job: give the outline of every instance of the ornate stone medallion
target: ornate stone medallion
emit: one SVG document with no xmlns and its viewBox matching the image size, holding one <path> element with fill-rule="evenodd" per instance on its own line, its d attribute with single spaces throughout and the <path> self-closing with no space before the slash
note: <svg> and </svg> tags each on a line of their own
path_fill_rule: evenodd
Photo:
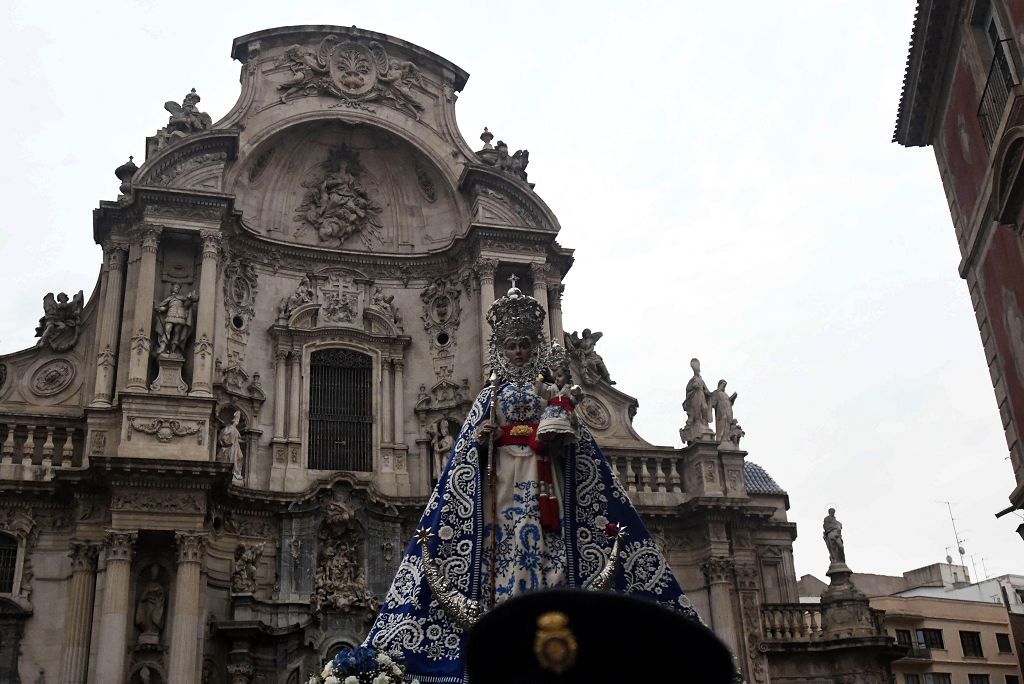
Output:
<svg viewBox="0 0 1024 684">
<path fill-rule="evenodd" d="M 610 415 L 608 411 L 600 401 L 591 396 L 585 396 L 577 408 L 577 410 L 587 425 L 593 429 L 600 430 L 605 430 L 609 428 L 611 424 Z"/>
<path fill-rule="evenodd" d="M 76 371 L 74 365 L 65 359 L 54 359 L 44 364 L 34 372 L 30 381 L 30 388 L 33 393 L 39 396 L 51 396 L 59 393 L 69 387 L 75 377 Z"/>
</svg>

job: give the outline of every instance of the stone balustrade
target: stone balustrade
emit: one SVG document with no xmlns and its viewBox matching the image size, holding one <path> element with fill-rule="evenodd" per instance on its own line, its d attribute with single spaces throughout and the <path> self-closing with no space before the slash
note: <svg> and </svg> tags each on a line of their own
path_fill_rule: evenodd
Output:
<svg viewBox="0 0 1024 684">
<path fill-rule="evenodd" d="M 680 470 L 682 463 L 677 452 L 669 452 L 655 455 L 643 454 L 608 454 L 609 461 L 623 487 L 631 494 L 658 493 L 674 493 L 681 494 L 683 490 L 682 476 Z"/>
<path fill-rule="evenodd" d="M 79 468 L 88 464 L 84 462 L 85 427 L 78 421 L 51 417 L 0 416 L 0 480 L 51 480 L 55 469 Z"/>
<path fill-rule="evenodd" d="M 762 608 L 762 617 L 765 637 L 767 641 L 808 642 L 822 638 L 822 613 L 819 604 L 787 603 L 783 604 L 765 604 Z"/>
</svg>

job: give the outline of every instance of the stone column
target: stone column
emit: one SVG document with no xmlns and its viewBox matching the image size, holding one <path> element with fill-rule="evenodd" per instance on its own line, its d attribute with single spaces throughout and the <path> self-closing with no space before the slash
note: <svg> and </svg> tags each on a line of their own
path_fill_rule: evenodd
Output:
<svg viewBox="0 0 1024 684">
<path fill-rule="evenodd" d="M 212 397 L 213 366 L 214 324 L 216 301 L 216 287 L 221 233 L 215 230 L 202 230 L 200 234 L 202 241 L 202 262 L 200 276 L 200 286 L 193 352 L 193 375 L 191 396 Z"/>
<path fill-rule="evenodd" d="M 156 260 L 159 238 L 162 228 L 146 224 L 141 231 L 141 253 L 137 281 L 135 285 L 135 302 L 133 315 L 130 359 L 127 386 L 129 390 L 147 391 L 148 374 L 150 355 L 156 269 Z"/>
<path fill-rule="evenodd" d="M 63 643 L 59 681 L 66 684 L 85 684 L 88 667 L 96 575 L 96 563 L 99 550 L 99 546 L 95 544 L 72 542 L 70 555 L 72 568 Z"/>
<path fill-rule="evenodd" d="M 104 250 L 106 263 L 106 276 L 98 342 L 97 368 L 92 406 L 102 408 L 111 406 L 115 377 L 117 337 L 120 329 L 121 293 L 123 286 L 125 262 L 125 245 L 117 243 L 108 243 Z"/>
<path fill-rule="evenodd" d="M 731 559 L 712 557 L 703 563 L 701 567 L 705 575 L 709 589 L 711 627 L 715 633 L 730 650 L 733 654 L 737 653 L 735 613 L 730 588 L 734 574 L 734 565 Z"/>
<path fill-rule="evenodd" d="M 480 337 L 484 365 L 488 364 L 488 349 L 491 330 L 486 318 L 488 309 L 494 301 L 495 274 L 499 263 L 497 259 L 482 259 L 477 262 L 477 269 L 480 282 Z"/>
<path fill-rule="evenodd" d="M 131 561 L 137 536 L 137 532 L 108 530 L 105 542 L 105 554 L 106 562 L 104 590 L 97 655 L 98 660 L 95 672 L 97 682 L 124 682 L 128 625 Z"/>
<path fill-rule="evenodd" d="M 391 382 L 392 381 L 391 360 L 387 358 L 382 358 L 381 367 L 381 394 L 382 438 L 382 442 L 390 442 L 392 438 L 393 434 L 392 420 L 393 406 Z"/>
<path fill-rule="evenodd" d="M 395 359 L 392 361 L 394 369 L 394 441 L 397 444 L 404 443 L 404 359 Z"/>
<path fill-rule="evenodd" d="M 178 554 L 170 645 L 168 660 L 168 684 L 194 684 L 198 670 L 199 647 L 198 641 L 202 633 L 200 618 L 201 569 L 205 553 L 205 536 L 199 533 L 177 531 L 175 535 Z"/>
<path fill-rule="evenodd" d="M 288 354 L 288 348 L 278 346 L 275 351 L 275 358 L 276 362 L 275 369 L 274 420 L 274 438 L 286 439 L 286 402 L 287 396 L 286 391 L 286 362 Z"/>
<path fill-rule="evenodd" d="M 564 285 L 560 283 L 548 284 L 548 294 L 551 340 L 563 346 L 565 345 L 561 305 L 561 297 L 564 290 Z"/>
<path fill-rule="evenodd" d="M 533 297 L 538 301 L 545 312 L 545 320 L 543 330 L 548 335 L 550 343 L 550 318 L 547 291 L 548 269 L 546 264 L 535 263 L 531 265 L 531 271 L 533 279 Z"/>
<path fill-rule="evenodd" d="M 301 375 L 302 351 L 301 347 L 292 347 L 291 352 L 290 404 L 289 409 L 289 440 L 296 441 L 300 441 L 300 428 L 299 424 L 300 416 L 301 394 Z"/>
</svg>

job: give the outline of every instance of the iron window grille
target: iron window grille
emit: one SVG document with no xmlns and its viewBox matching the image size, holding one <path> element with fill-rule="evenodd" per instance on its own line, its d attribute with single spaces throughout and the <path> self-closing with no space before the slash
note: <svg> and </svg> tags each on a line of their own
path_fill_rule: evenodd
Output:
<svg viewBox="0 0 1024 684">
<path fill-rule="evenodd" d="M 309 469 L 373 472 L 372 446 L 372 375 L 373 365 L 371 356 L 347 349 L 328 349 L 312 352 L 310 367 L 310 389 L 308 437 L 308 465 Z"/>
<path fill-rule="evenodd" d="M 14 587 L 14 581 L 16 570 L 18 547 L 17 540 L 6 535 L 0 534 L 0 593 L 4 593 L 8 594 L 13 593 Z"/>
<path fill-rule="evenodd" d="M 977 114 L 986 143 L 990 148 L 997 133 L 1011 90 L 1017 83 L 1013 68 L 1008 57 L 1008 45 L 1010 38 L 995 41 L 992 59 L 978 109 Z"/>
</svg>

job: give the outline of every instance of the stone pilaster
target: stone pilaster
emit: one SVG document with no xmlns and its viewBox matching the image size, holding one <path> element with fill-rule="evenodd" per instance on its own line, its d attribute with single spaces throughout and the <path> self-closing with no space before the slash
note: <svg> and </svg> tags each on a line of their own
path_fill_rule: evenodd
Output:
<svg viewBox="0 0 1024 684">
<path fill-rule="evenodd" d="M 64 641 L 61 653 L 60 682 L 68 684 L 85 684 L 88 667 L 96 575 L 96 564 L 100 545 L 86 543 L 72 542 L 70 555 L 72 571 L 64 632 Z"/>
<path fill-rule="evenodd" d="M 564 330 L 562 318 L 561 299 L 565 286 L 561 283 L 548 284 L 548 296 L 550 323 L 550 332 L 552 341 L 564 346 Z"/>
<path fill-rule="evenodd" d="M 387 358 L 383 358 L 381 366 L 381 395 L 382 399 L 381 403 L 382 427 L 382 442 L 391 442 L 393 435 L 393 425 L 392 374 L 391 360 Z"/>
<path fill-rule="evenodd" d="M 161 228 L 146 224 L 139 235 L 140 258 L 137 281 L 135 285 L 135 298 L 130 345 L 129 367 L 127 389 L 147 392 L 153 316 L 157 253 Z"/>
<path fill-rule="evenodd" d="M 221 233 L 214 230 L 202 230 L 200 234 L 202 241 L 202 262 L 200 276 L 200 289 L 196 322 L 195 338 L 193 348 L 193 378 L 190 396 L 212 397 L 213 369 L 214 324 L 216 301 L 216 285 L 219 260 Z"/>
<path fill-rule="evenodd" d="M 549 270 L 546 264 L 541 264 L 535 263 L 531 265 L 531 271 L 533 279 L 533 297 L 538 301 L 545 312 L 545 318 L 543 330 L 549 337 L 550 342 L 551 326 L 548 298 L 548 288 Z"/>
<path fill-rule="evenodd" d="M 488 310 L 495 299 L 495 277 L 498 264 L 498 260 L 485 258 L 477 261 L 477 271 L 480 284 L 480 333 L 482 356 L 485 366 L 488 362 L 488 346 L 490 334 L 490 327 L 486 318 Z"/>
<path fill-rule="evenodd" d="M 274 439 L 286 439 L 287 395 L 287 363 L 288 349 L 280 346 L 275 351 L 275 379 L 274 402 Z"/>
<path fill-rule="evenodd" d="M 394 373 L 394 443 L 399 444 L 404 444 L 404 360 L 400 359 L 395 359 L 392 361 Z"/>
<path fill-rule="evenodd" d="M 129 610 L 130 578 L 131 564 L 137 533 L 133 531 L 108 530 L 104 544 L 105 554 L 105 576 L 99 640 L 97 652 L 96 682 L 124 682 Z"/>
<path fill-rule="evenodd" d="M 294 347 L 291 351 L 291 368 L 288 434 L 290 441 L 296 442 L 300 440 L 301 375 L 302 363 L 302 347 Z"/>
<path fill-rule="evenodd" d="M 104 247 L 105 267 L 105 279 L 97 345 L 97 369 L 91 406 L 100 408 L 111 407 L 115 376 L 117 336 L 120 327 L 121 299 L 121 292 L 123 288 L 125 261 L 125 245 L 118 243 L 109 243 Z"/>
<path fill-rule="evenodd" d="M 709 592 L 711 627 L 715 633 L 730 650 L 733 654 L 737 653 L 735 614 L 731 590 L 734 576 L 734 562 L 728 558 L 713 557 L 702 563 L 701 568 L 707 581 Z"/>
<path fill-rule="evenodd" d="M 202 562 L 205 556 L 205 535 L 198 533 L 180 531 L 175 533 L 177 549 L 177 569 L 175 581 L 175 594 L 172 617 L 172 629 L 168 662 L 168 684 L 193 684 L 198 674 L 199 650 L 199 639 L 203 631 L 199 618 Z"/>
</svg>

